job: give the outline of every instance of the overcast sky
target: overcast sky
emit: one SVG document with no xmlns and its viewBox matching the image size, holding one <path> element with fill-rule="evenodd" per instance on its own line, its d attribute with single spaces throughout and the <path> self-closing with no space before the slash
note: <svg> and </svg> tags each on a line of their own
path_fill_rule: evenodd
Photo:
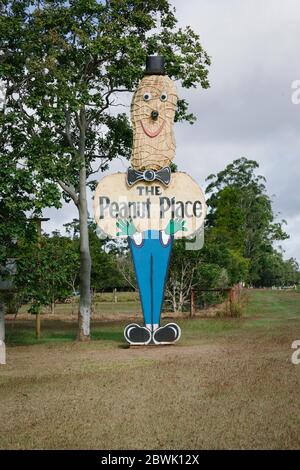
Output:
<svg viewBox="0 0 300 470">
<path fill-rule="evenodd" d="M 259 161 L 261 174 L 267 178 L 267 189 L 269 194 L 274 195 L 274 210 L 289 223 L 286 228 L 291 238 L 282 243 L 286 257 L 295 256 L 300 262 L 300 220 L 299 197 L 300 175 L 300 105 L 292 102 L 292 83 L 300 78 L 300 58 L 299 54 L 300 32 L 300 0 L 173 0 L 180 26 L 190 25 L 200 36 L 202 44 L 212 59 L 209 77 L 211 87 L 207 90 L 198 89 L 180 90 L 180 95 L 189 101 L 191 110 L 199 118 L 194 125 L 179 123 L 175 126 L 177 149 L 175 161 L 180 169 L 189 172 L 203 188 L 207 176 L 223 169 L 229 162 L 242 156 Z M 48 232 L 77 217 L 76 209 L 71 204 L 58 211 L 54 209 L 45 210 L 44 215 L 52 219 L 43 226 Z M 111 168 L 111 172 L 125 169 L 129 163 L 116 162 Z"/>
</svg>

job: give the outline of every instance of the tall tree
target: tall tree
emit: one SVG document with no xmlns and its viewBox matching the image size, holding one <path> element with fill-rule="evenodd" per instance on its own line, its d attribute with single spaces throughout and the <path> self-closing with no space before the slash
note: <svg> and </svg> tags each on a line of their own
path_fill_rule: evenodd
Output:
<svg viewBox="0 0 300 470">
<path fill-rule="evenodd" d="M 198 35 L 189 28 L 178 28 L 174 10 L 167 0 L 111 0 L 101 1 L 66 0 L 37 1 L 23 0 L 11 1 L 3 0 L 1 7 L 1 64 L 1 74 L 10 91 L 7 104 L 14 112 L 26 149 L 25 161 L 30 169 L 45 178 L 56 182 L 60 187 L 66 200 L 72 200 L 78 209 L 80 224 L 80 299 L 78 339 L 89 340 L 90 332 L 91 289 L 91 260 L 89 246 L 87 197 L 87 187 L 94 188 L 93 175 L 108 168 L 109 161 L 117 157 L 129 157 L 132 136 L 127 117 L 124 113 L 111 112 L 113 106 L 117 106 L 120 93 L 133 91 L 142 75 L 146 56 L 158 52 L 166 57 L 166 71 L 173 78 L 179 80 L 184 87 L 194 87 L 199 84 L 204 88 L 208 87 L 207 70 L 210 60 L 200 43 Z M 191 123 L 194 117 L 187 110 L 187 104 L 183 99 L 179 103 L 177 119 L 188 119 Z M 156 30 L 160 16 L 160 32 Z"/>
<path fill-rule="evenodd" d="M 222 243 L 236 255 L 249 261 L 249 280 L 251 284 L 259 280 L 260 267 L 265 254 L 273 252 L 273 242 L 288 238 L 282 227 L 283 221 L 276 222 L 272 207 L 272 202 L 266 191 L 265 177 L 255 174 L 259 163 L 245 158 L 241 158 L 227 165 L 225 169 L 216 175 L 211 175 L 206 179 L 210 182 L 206 190 L 210 196 L 207 202 L 210 209 L 207 219 L 207 226 L 212 240 L 216 243 Z"/>
<path fill-rule="evenodd" d="M 0 341 L 5 339 L 5 311 L 14 296 L 14 290 L 13 281 L 16 270 L 15 260 L 17 248 L 17 242 L 27 239 L 34 239 L 36 235 L 36 225 L 34 218 L 41 215 L 42 208 L 51 205 L 59 207 L 60 195 L 54 183 L 32 171 L 26 163 L 26 148 L 27 144 L 26 137 L 22 129 L 22 118 L 10 105 L 11 96 L 14 92 L 12 85 L 12 80 L 3 80 L 8 66 L 2 63 L 3 51 L 1 49 L 0 62 Z M 9 64 L 9 74 L 16 80 L 21 79 L 21 71 L 25 63 L 25 57 L 20 57 L 19 61 Z M 1 35 L 2 40 L 7 31 L 3 27 L 3 17 L 0 21 Z M 16 22 L 12 22 L 11 27 L 17 28 Z M 4 4 L 0 8 L 4 10 Z"/>
</svg>

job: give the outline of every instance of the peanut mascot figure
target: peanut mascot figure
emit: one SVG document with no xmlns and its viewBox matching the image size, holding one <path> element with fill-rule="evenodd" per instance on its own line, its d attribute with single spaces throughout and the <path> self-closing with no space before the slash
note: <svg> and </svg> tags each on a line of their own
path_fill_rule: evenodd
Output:
<svg viewBox="0 0 300 470">
<path fill-rule="evenodd" d="M 149 56 L 147 60 L 145 74 L 134 95 L 131 110 L 131 117 L 133 125 L 134 139 L 131 160 L 131 165 L 127 173 L 127 183 L 130 188 L 137 183 L 157 181 L 165 186 L 169 185 L 171 178 L 170 164 L 175 156 L 175 143 L 173 127 L 177 101 L 177 92 L 174 84 L 170 78 L 165 75 L 164 68 L 164 58 L 160 56 Z M 132 255 L 141 301 L 144 319 L 144 326 L 133 324 L 128 325 L 124 331 L 125 338 L 131 345 L 166 344 L 172 344 L 180 338 L 181 330 L 177 324 L 171 323 L 161 326 L 161 313 L 170 258 L 173 244 L 174 235 L 178 230 L 185 231 L 185 222 L 181 219 L 171 219 L 164 230 L 148 230 L 141 232 L 137 230 L 132 220 L 118 219 L 117 224 L 119 231 L 117 235 L 127 235 Z"/>
</svg>

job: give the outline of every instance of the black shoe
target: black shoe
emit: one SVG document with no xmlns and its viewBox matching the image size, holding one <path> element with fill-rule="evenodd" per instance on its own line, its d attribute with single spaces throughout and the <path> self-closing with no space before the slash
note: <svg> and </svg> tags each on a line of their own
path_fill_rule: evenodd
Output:
<svg viewBox="0 0 300 470">
<path fill-rule="evenodd" d="M 136 345 L 146 345 L 150 343 L 151 339 L 151 333 L 146 327 L 140 326 L 136 324 L 130 324 L 125 327 L 124 332 L 124 336 L 126 340 L 129 344 Z"/>
<path fill-rule="evenodd" d="M 179 340 L 179 339 L 181 335 L 181 330 L 179 326 L 177 324 L 173 323 L 169 323 L 169 324 L 163 326 L 157 329 L 153 334 L 153 342 L 156 344 L 170 344 L 174 343 Z"/>
</svg>

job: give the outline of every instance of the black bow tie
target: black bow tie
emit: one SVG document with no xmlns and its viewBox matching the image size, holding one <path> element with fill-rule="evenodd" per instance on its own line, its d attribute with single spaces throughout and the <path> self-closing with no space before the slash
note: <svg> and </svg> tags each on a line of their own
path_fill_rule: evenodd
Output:
<svg viewBox="0 0 300 470">
<path fill-rule="evenodd" d="M 142 171 L 136 170 L 130 167 L 127 171 L 127 182 L 129 186 L 133 185 L 137 182 L 143 180 L 147 182 L 151 182 L 156 180 L 162 183 L 167 186 L 170 182 L 171 178 L 171 172 L 170 167 L 165 167 L 157 171 L 152 170 L 148 170 Z"/>
</svg>

